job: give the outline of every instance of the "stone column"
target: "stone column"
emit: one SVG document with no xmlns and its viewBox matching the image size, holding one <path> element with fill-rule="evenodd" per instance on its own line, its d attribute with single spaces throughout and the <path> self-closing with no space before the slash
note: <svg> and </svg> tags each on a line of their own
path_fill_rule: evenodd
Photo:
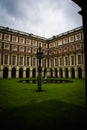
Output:
<svg viewBox="0 0 87 130">
<path fill-rule="evenodd" d="M 30 69 L 30 78 L 32 78 L 32 66 Z"/>
<path fill-rule="evenodd" d="M 23 78 L 26 78 L 26 68 L 24 66 L 23 73 Z"/>
<path fill-rule="evenodd" d="M 71 77 L 71 70 L 69 66 L 68 71 L 68 75 L 70 79 Z"/>
<path fill-rule="evenodd" d="M 8 78 L 11 78 L 11 68 L 12 70 L 11 66 L 9 66 L 8 73 Z"/>
<path fill-rule="evenodd" d="M 1 68 L 0 73 L 0 78 L 3 78 L 3 70 Z"/>
<path fill-rule="evenodd" d="M 16 78 L 19 78 L 19 67 L 17 67 L 16 70 Z"/>
<path fill-rule="evenodd" d="M 76 66 L 75 69 L 75 78 L 78 78 L 78 71 Z"/>
<path fill-rule="evenodd" d="M 8 70 L 8 78 L 11 78 L 11 70 Z"/>
<path fill-rule="evenodd" d="M 82 70 L 82 78 L 85 78 L 85 69 L 83 65 Z"/>
<path fill-rule="evenodd" d="M 57 74 L 59 78 L 60 76 L 59 69 L 58 67 L 58 71 Z"/>
<path fill-rule="evenodd" d="M 63 78 L 65 78 L 65 68 L 63 68 Z"/>
<path fill-rule="evenodd" d="M 50 77 L 50 70 L 51 69 L 47 68 L 47 77 Z"/>
</svg>

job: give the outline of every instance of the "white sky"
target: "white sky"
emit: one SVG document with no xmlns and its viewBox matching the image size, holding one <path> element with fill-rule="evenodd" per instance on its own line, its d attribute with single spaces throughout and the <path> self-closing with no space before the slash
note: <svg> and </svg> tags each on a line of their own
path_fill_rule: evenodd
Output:
<svg viewBox="0 0 87 130">
<path fill-rule="evenodd" d="M 36 35 L 42 36 L 48 38 L 52 37 L 53 35 L 57 35 L 59 34 L 75 28 L 81 26 L 82 26 L 82 18 L 78 13 L 79 10 L 80 12 L 80 9 L 76 4 L 71 1 L 73 0 L 0 0 L 0 26 L 10 27 L 11 28 L 29 33 L 32 33 Z"/>
</svg>

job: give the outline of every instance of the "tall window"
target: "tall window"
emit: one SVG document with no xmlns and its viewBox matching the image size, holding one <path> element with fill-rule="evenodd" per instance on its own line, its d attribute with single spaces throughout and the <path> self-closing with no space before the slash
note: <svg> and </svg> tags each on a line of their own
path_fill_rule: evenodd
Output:
<svg viewBox="0 0 87 130">
<path fill-rule="evenodd" d="M 68 57 L 66 55 L 65 60 L 65 65 L 68 65 Z"/>
<path fill-rule="evenodd" d="M 12 65 L 16 65 L 16 56 L 14 54 L 12 57 Z"/>
<path fill-rule="evenodd" d="M 78 64 L 81 64 L 81 55 L 78 55 Z"/>
<path fill-rule="evenodd" d="M 29 62 L 30 58 L 28 57 L 26 57 L 26 65 L 29 66 Z"/>
<path fill-rule="evenodd" d="M 8 55 L 4 55 L 4 64 L 6 64 L 7 66 L 8 62 Z"/>
<path fill-rule="evenodd" d="M 23 65 L 23 56 L 20 56 L 20 65 Z"/>
<path fill-rule="evenodd" d="M 74 65 L 74 56 L 71 56 L 71 65 Z"/>
<path fill-rule="evenodd" d="M 55 60 L 54 63 L 55 61 L 55 66 L 57 66 L 57 58 L 53 59 Z"/>
<path fill-rule="evenodd" d="M 37 65 L 36 64 L 36 58 L 33 58 L 33 66 Z"/>
</svg>

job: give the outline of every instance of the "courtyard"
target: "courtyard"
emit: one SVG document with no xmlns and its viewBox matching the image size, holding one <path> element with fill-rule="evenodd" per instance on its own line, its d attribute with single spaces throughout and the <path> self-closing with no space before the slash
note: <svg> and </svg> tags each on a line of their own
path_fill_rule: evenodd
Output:
<svg viewBox="0 0 87 130">
<path fill-rule="evenodd" d="M 25 83 L 20 83 L 19 80 L 21 79 L 0 79 L 0 121 L 0 128 L 1 130 L 6 129 L 25 130 L 40 129 L 44 130 L 67 129 L 71 130 L 75 128 L 78 129 L 85 127 L 85 83 L 83 79 L 69 79 L 73 81 L 69 83 L 65 83 L 61 84 L 62 83 L 54 84 L 56 83 L 48 84 L 42 84 L 42 89 L 45 90 L 41 92 L 37 92 L 37 84 Z"/>
</svg>

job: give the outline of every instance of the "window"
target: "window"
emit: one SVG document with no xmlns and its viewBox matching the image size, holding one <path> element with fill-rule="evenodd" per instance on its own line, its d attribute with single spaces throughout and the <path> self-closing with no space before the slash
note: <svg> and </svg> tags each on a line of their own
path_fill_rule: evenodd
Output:
<svg viewBox="0 0 87 130">
<path fill-rule="evenodd" d="M 65 47 L 64 50 L 64 52 L 68 52 L 68 47 Z"/>
<path fill-rule="evenodd" d="M 17 46 L 16 45 L 12 45 L 12 49 L 13 51 L 17 51 Z"/>
<path fill-rule="evenodd" d="M 36 48 L 32 48 L 32 53 L 36 53 L 37 51 L 37 49 Z"/>
<path fill-rule="evenodd" d="M 57 66 L 57 58 L 54 59 L 55 66 Z"/>
<path fill-rule="evenodd" d="M 23 65 L 23 59 L 24 61 L 23 56 L 20 56 L 20 63 L 18 64 Z"/>
<path fill-rule="evenodd" d="M 44 67 L 46 67 L 46 59 L 44 59 Z"/>
<path fill-rule="evenodd" d="M 24 46 L 20 46 L 20 51 L 23 52 L 24 52 Z"/>
<path fill-rule="evenodd" d="M 42 48 L 42 43 L 40 42 L 39 41 L 38 46 L 41 46 Z"/>
<path fill-rule="evenodd" d="M 74 56 L 71 56 L 71 65 L 74 65 Z"/>
<path fill-rule="evenodd" d="M 59 60 L 59 66 L 62 66 L 62 57 L 60 57 Z"/>
<path fill-rule="evenodd" d="M 66 55 L 65 60 L 65 64 L 67 67 L 68 63 L 68 57 Z"/>
<path fill-rule="evenodd" d="M 58 45 L 62 45 L 62 40 L 58 40 Z"/>
<path fill-rule="evenodd" d="M 30 47 L 26 47 L 26 52 L 30 52 L 29 53 L 31 52 L 31 48 Z"/>
<path fill-rule="evenodd" d="M 47 44 L 45 42 L 44 47 L 45 48 L 47 48 Z"/>
<path fill-rule="evenodd" d="M 30 39 L 26 39 L 26 44 L 31 45 L 31 40 Z"/>
<path fill-rule="evenodd" d="M 74 45 L 71 45 L 70 47 L 70 51 L 74 51 Z"/>
<path fill-rule="evenodd" d="M 6 34 L 4 34 L 4 40 L 10 41 L 10 35 Z"/>
<path fill-rule="evenodd" d="M 4 64 L 7 65 L 8 63 L 8 55 L 4 55 Z"/>
<path fill-rule="evenodd" d="M 14 54 L 12 57 L 12 65 L 16 65 L 16 56 Z"/>
<path fill-rule="evenodd" d="M 37 65 L 36 64 L 36 58 L 33 58 L 33 66 Z"/>
<path fill-rule="evenodd" d="M 81 48 L 81 44 L 77 44 L 76 46 L 76 50 L 82 49 Z"/>
<path fill-rule="evenodd" d="M 25 41 L 25 39 L 21 37 L 19 37 L 19 43 L 24 43 Z"/>
<path fill-rule="evenodd" d="M 16 36 L 12 36 L 12 42 L 18 42 L 18 37 Z"/>
<path fill-rule="evenodd" d="M 62 48 L 59 48 L 59 53 L 62 53 Z"/>
<path fill-rule="evenodd" d="M 68 38 L 64 38 L 63 41 L 64 44 L 68 43 Z"/>
<path fill-rule="evenodd" d="M 33 40 L 32 43 L 33 46 L 37 46 L 37 41 Z"/>
<path fill-rule="evenodd" d="M 74 36 L 70 36 L 69 38 L 69 42 L 74 42 Z"/>
<path fill-rule="evenodd" d="M 4 49 L 9 50 L 10 49 L 10 45 L 8 44 L 4 44 Z"/>
<path fill-rule="evenodd" d="M 75 34 L 75 39 L 76 41 L 81 40 L 81 34 L 80 33 L 76 35 Z"/>
<path fill-rule="evenodd" d="M 81 64 L 81 55 L 79 55 L 77 56 L 78 64 L 78 65 Z"/>
<path fill-rule="evenodd" d="M 30 57 L 26 57 L 26 65 L 29 66 L 30 62 L 29 63 Z"/>
<path fill-rule="evenodd" d="M 55 47 L 57 47 L 57 41 L 55 41 Z"/>
<path fill-rule="evenodd" d="M 2 41 L 2 33 L 0 33 L 0 38 Z"/>
</svg>

